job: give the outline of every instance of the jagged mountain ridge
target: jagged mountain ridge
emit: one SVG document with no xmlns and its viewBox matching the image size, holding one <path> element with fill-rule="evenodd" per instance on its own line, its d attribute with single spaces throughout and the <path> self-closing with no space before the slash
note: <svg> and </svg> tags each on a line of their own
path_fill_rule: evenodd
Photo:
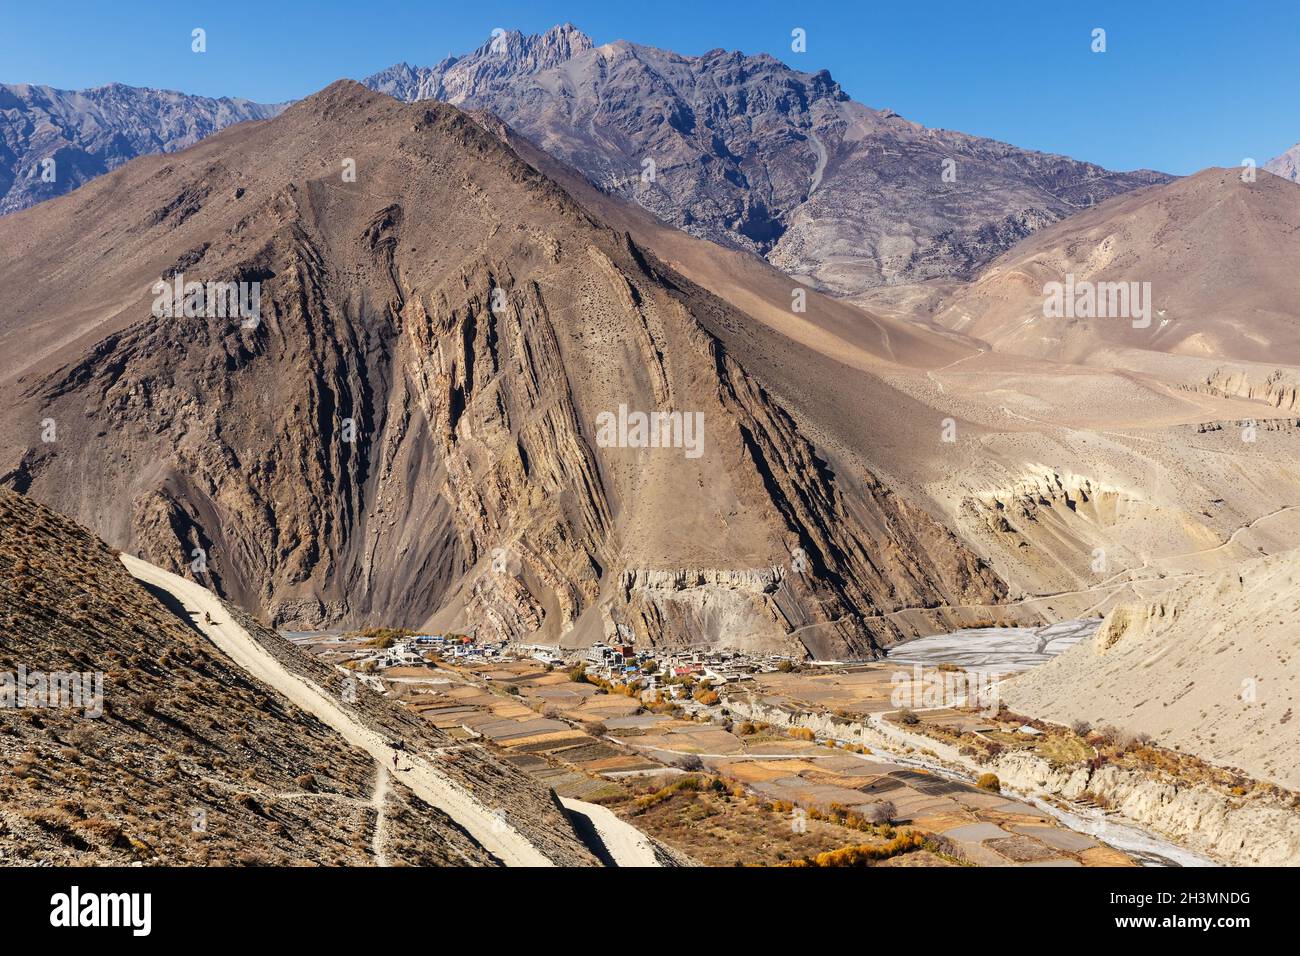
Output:
<svg viewBox="0 0 1300 956">
<path fill-rule="evenodd" d="M 363 85 L 407 102 L 434 98 L 458 106 L 486 87 L 557 67 L 593 47 L 592 39 L 569 24 L 564 24 L 539 35 L 526 36 L 517 31 L 497 31 L 478 52 L 462 57 L 448 57 L 430 69 L 401 62 L 366 79 Z"/>
<path fill-rule="evenodd" d="M 736 324 L 746 319 L 592 219 L 561 190 L 462 112 L 441 104 L 406 105 L 342 81 L 270 122 L 230 129 L 178 156 L 146 157 L 68 197 L 0 221 L 0 239 L 26 251 L 21 261 L 0 266 L 0 281 L 18 293 L 0 344 L 20 334 L 29 348 L 6 364 L 3 481 L 77 517 L 120 546 L 184 574 L 196 548 L 210 556 L 201 582 L 284 623 L 308 626 L 373 620 L 417 624 L 432 615 L 499 634 L 581 642 L 629 628 L 649 643 L 722 640 L 836 656 L 866 656 L 898 636 L 891 623 L 867 618 L 893 607 L 1000 598 L 1002 583 L 931 518 L 866 474 L 829 465 L 760 383 L 728 354 L 704 324 L 715 313 Z M 158 319 L 149 313 L 151 283 L 177 271 L 196 277 L 262 282 L 262 324 Z M 621 405 L 704 413 L 704 454 L 694 460 L 676 449 L 600 447 L 596 417 Z M 45 307 L 68 262 L 94 263 L 56 318 Z M 750 588 L 750 571 L 791 565 L 797 552 L 808 562 L 770 587 Z M 32 426 L 49 417 L 59 424 L 59 441 L 42 444 Z M 357 183 L 341 179 L 344 159 L 356 160 Z M 102 224 L 93 237 L 76 226 L 88 216 Z M 682 572 L 698 584 L 660 586 Z M 255 170 L 229 157 L 264 156 Z M 345 418 L 356 427 L 355 442 L 342 438 Z"/>
<path fill-rule="evenodd" d="M 600 187 L 639 203 L 666 221 L 694 234 L 762 255 L 787 274 L 835 294 L 852 295 L 877 286 L 942 277 L 969 278 L 976 269 L 1033 231 L 1120 192 L 1169 178 L 1149 171 L 1113 173 L 1096 166 L 959 133 L 930 129 L 851 101 L 826 71 L 802 74 L 770 56 L 715 50 L 694 58 L 619 40 L 599 47 L 570 23 L 534 36 L 501 30 L 475 52 L 423 68 L 400 63 L 364 80 L 367 86 L 407 102 L 430 98 L 494 112 L 559 159 L 575 167 Z M 22 84 L 0 88 L 0 215 L 63 193 L 137 155 L 178 150 L 231 123 L 274 116 L 284 107 L 112 85 L 92 90 L 64 91 Z M 41 181 L 42 159 L 56 159 L 56 181 Z M 646 159 L 655 161 L 655 181 L 642 182 Z M 956 182 L 941 178 L 947 161 L 955 163 Z"/>
<path fill-rule="evenodd" d="M 29 84 L 0 84 L 0 214 L 16 211 L 72 190 L 142 154 L 181 150 L 218 130 L 242 121 L 271 118 L 284 108 L 284 104 L 261 104 L 238 98 L 214 98 L 114 84 L 74 92 Z M 52 180 L 43 179 L 45 160 L 53 160 Z"/>
<path fill-rule="evenodd" d="M 1150 171 L 1123 173 L 962 133 L 924 128 L 895 114 L 854 103 L 827 72 L 800 73 L 771 56 L 713 50 L 695 58 L 619 40 L 599 47 L 569 23 L 532 37 L 509 31 L 467 55 L 423 69 L 401 63 L 362 82 L 405 101 L 433 98 L 493 112 L 555 157 L 577 168 L 600 187 L 634 200 L 666 221 L 701 236 L 760 254 L 787 273 L 835 294 L 851 295 L 879 285 L 941 277 L 965 277 L 1034 230 L 1124 191 L 1170 178 Z M 954 162 L 955 182 L 942 179 L 946 161 Z M 655 162 L 653 181 L 645 181 L 647 159 Z"/>
</svg>

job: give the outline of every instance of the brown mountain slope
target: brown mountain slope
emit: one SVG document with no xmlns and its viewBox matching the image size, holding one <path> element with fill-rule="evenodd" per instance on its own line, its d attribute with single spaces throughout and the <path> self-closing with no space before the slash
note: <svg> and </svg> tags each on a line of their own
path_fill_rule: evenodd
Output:
<svg viewBox="0 0 1300 956">
<path fill-rule="evenodd" d="M 7 307 L 3 322 L 4 481 L 73 514 L 112 541 L 276 617 L 304 625 L 364 620 L 417 624 L 430 616 L 497 634 L 579 642 L 627 628 L 648 641 L 724 641 L 770 647 L 808 646 L 818 656 L 861 656 L 897 634 L 889 623 L 862 620 L 883 608 L 998 598 L 1001 583 L 938 524 L 863 470 L 820 456 L 817 445 L 708 328 L 753 323 L 588 216 L 559 188 L 453 107 L 401 104 L 343 81 L 270 121 L 233 128 L 175 156 L 142 158 L 74 194 L 0 221 L 0 242 L 20 255 L 0 266 Z M 187 279 L 260 281 L 261 323 L 152 317 L 150 284 L 179 270 Z M 597 423 L 620 409 L 702 414 L 701 447 L 606 447 Z M 341 176 L 344 160 L 356 160 L 356 183 Z M 41 441 L 44 420 L 55 423 L 57 441 Z"/>
<path fill-rule="evenodd" d="M 0 670 L 9 694 L 20 676 L 32 690 L 55 675 L 91 675 L 81 697 L 50 708 L 44 699 L 7 700 L 0 714 L 0 857 L 16 863 L 222 865 L 236 864 L 325 865 L 493 865 L 495 860 L 448 815 L 418 799 L 394 776 L 327 726 L 237 667 L 159 596 L 130 576 L 115 553 L 86 529 L 22 496 L 0 490 Z M 593 863 L 549 792 L 479 748 L 463 749 L 452 773 L 484 803 L 501 809 L 557 863 Z M 348 711 L 390 739 L 403 737 L 412 753 L 447 745 L 448 737 L 359 685 Z M 340 676 L 253 624 L 263 644 L 305 680 L 336 689 Z"/>
<path fill-rule="evenodd" d="M 1158 742 L 1293 788 L 1300 786 L 1300 727 L 1294 716 L 1300 671 L 1296 656 L 1295 622 L 1300 611 L 1300 550 L 1240 563 L 1237 570 L 1196 577 L 1169 593 L 1142 604 L 1125 604 L 1110 613 L 1098 634 L 1048 664 L 1018 676 L 1004 685 L 1003 694 L 1014 709 L 1064 721 L 1078 718 L 1151 734 Z"/>
<path fill-rule="evenodd" d="M 993 352 L 928 320 L 850 308 L 844 301 L 810 293 L 804 315 L 789 312 L 790 279 L 754 257 L 710 244 L 667 226 L 633 204 L 599 191 L 494 120 L 475 114 L 601 219 L 631 233 L 637 243 L 759 321 L 708 325 L 747 369 L 761 377 L 799 426 L 842 471 L 858 467 L 879 476 L 893 492 L 926 509 L 992 565 L 1021 601 L 999 608 L 977 607 L 894 614 L 893 619 L 928 632 L 1011 615 L 1030 621 L 1088 614 L 1136 596 L 1127 571 L 1140 578 L 1229 565 L 1249 550 L 1289 548 L 1300 512 L 1288 506 L 1300 503 L 1299 432 L 1284 421 L 1271 421 L 1279 404 L 1292 409 L 1296 393 L 1269 367 L 1225 363 L 1213 386 L 1202 382 L 1220 364 L 1141 352 L 1164 363 L 1143 374 Z M 1259 419 L 1258 442 L 1246 444 L 1234 422 Z M 955 442 L 941 442 L 941 423 L 952 418 Z M 1094 568 L 1098 547 L 1107 554 L 1101 573 Z"/>
<path fill-rule="evenodd" d="M 1142 358 L 1116 358 L 1127 352 L 1161 353 L 1188 359 L 1300 364 L 1300 277 L 1293 266 L 1300 256 L 1300 188 L 1276 176 L 1261 176 L 1243 183 L 1240 170 L 1209 169 L 1190 177 L 1114 199 L 1033 235 L 993 263 L 971 284 L 958 290 L 940 309 L 936 319 L 945 326 L 987 342 L 997 350 L 1060 360 L 1139 367 Z M 1044 317 L 1045 285 L 1064 281 L 1068 273 L 1078 283 L 1150 283 L 1151 309 L 1147 317 Z"/>
</svg>

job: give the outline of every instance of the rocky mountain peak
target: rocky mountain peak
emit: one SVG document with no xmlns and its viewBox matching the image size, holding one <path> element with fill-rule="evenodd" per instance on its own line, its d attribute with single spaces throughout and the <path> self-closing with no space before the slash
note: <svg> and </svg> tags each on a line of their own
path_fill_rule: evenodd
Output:
<svg viewBox="0 0 1300 956">
<path fill-rule="evenodd" d="M 569 22 L 552 27 L 541 34 L 526 35 L 516 30 L 496 31 L 470 56 L 497 61 L 506 66 L 511 75 L 527 75 L 556 66 L 593 47 L 592 39 Z"/>
<path fill-rule="evenodd" d="M 603 189 L 634 201 L 665 221 L 697 236 L 758 254 L 788 274 L 829 292 L 852 296 L 880 286 L 937 278 L 966 278 L 1030 231 L 1119 193 L 1168 178 L 1154 172 L 1112 173 L 1099 167 L 954 132 L 930 129 L 852 101 L 828 71 L 803 72 L 769 54 L 716 49 L 694 57 L 620 40 L 594 48 L 587 36 L 568 24 L 534 37 L 504 32 L 467 57 L 410 74 L 389 69 L 362 82 L 404 101 L 434 98 L 469 109 L 490 112 Z M 965 203 L 954 196 L 969 182 L 981 184 Z M 957 175 L 945 182 L 945 168 Z"/>
<path fill-rule="evenodd" d="M 1300 143 L 1298 143 L 1280 155 L 1269 161 L 1263 166 L 1264 170 L 1294 182 L 1300 182 Z"/>
<path fill-rule="evenodd" d="M 591 38 L 569 22 L 553 27 L 541 34 L 526 35 L 516 30 L 497 30 L 473 52 L 461 57 L 450 57 L 431 67 L 413 67 L 401 62 L 362 81 L 370 88 L 407 102 L 423 99 L 437 99 L 459 105 L 472 98 L 486 96 L 495 87 L 557 67 L 594 48 Z"/>
</svg>

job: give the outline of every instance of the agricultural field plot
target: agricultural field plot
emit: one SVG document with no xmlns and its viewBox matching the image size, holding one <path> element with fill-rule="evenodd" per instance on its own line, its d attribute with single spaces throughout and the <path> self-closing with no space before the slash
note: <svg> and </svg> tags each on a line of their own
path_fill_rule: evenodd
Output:
<svg viewBox="0 0 1300 956">
<path fill-rule="evenodd" d="M 752 685 L 753 693 L 778 705 L 806 704 L 811 709 L 862 715 L 897 709 L 891 701 L 896 685 L 895 675 L 903 669 L 887 664 L 868 664 L 841 670 L 821 672 L 775 672 L 756 675 Z"/>
<path fill-rule="evenodd" d="M 602 775 L 634 774 L 661 769 L 662 763 L 603 741 L 604 721 L 635 720 L 641 701 L 619 694 L 609 694 L 592 685 L 573 681 L 565 671 L 551 671 L 533 661 L 494 662 L 447 665 L 426 672 L 429 676 L 422 686 L 390 685 L 390 691 L 411 708 L 445 731 L 488 739 L 500 748 L 506 758 L 553 787 L 562 796 L 588 799 L 594 794 L 618 792 L 618 788 L 602 781 Z M 382 674 L 386 681 L 391 671 Z"/>
<path fill-rule="evenodd" d="M 368 638 L 358 634 L 337 634 L 326 632 L 282 632 L 282 635 L 299 648 L 326 663 L 341 665 L 356 659 L 368 651 Z"/>
<path fill-rule="evenodd" d="M 894 762 L 887 756 L 842 749 L 780 734 L 771 728 L 737 725 L 730 729 L 681 721 L 661 721 L 625 742 L 652 757 L 672 764 L 688 763 L 741 787 L 767 805 L 827 814 L 844 813 L 866 820 L 885 818 L 929 836 L 963 860 L 984 865 L 1092 865 L 1082 852 L 1102 846 L 1098 841 L 1057 826 L 1051 816 L 1029 804 L 924 770 Z M 1060 835 L 1055 840 L 1043 839 L 1043 833 Z"/>
<path fill-rule="evenodd" d="M 1088 837 L 1062 828 L 1035 807 L 856 747 L 829 747 L 806 731 L 788 732 L 760 723 L 649 712 L 639 697 L 612 692 L 532 661 L 441 663 L 427 668 L 391 668 L 379 673 L 393 696 L 450 735 L 490 740 L 508 760 L 563 796 L 604 804 L 656 838 L 702 863 L 775 865 L 810 859 L 837 859 L 837 852 L 854 847 L 870 865 L 1118 865 L 1129 859 Z M 856 718 L 892 710 L 893 669 L 875 665 L 841 671 L 761 674 L 753 689 L 770 706 Z M 1047 746 L 976 713 L 950 709 L 923 712 L 927 732 L 1005 735 L 1024 747 Z"/>
<path fill-rule="evenodd" d="M 627 788 L 620 796 L 599 801 L 656 839 L 709 866 L 779 866 L 856 846 L 868 846 L 885 857 L 872 865 L 947 866 L 961 865 L 956 861 L 925 846 L 893 845 L 898 834 L 869 832 L 796 812 L 794 808 L 774 804 L 744 793 L 738 788 L 681 785 L 682 781 L 697 779 L 662 777 L 643 778 L 638 789 Z"/>
</svg>

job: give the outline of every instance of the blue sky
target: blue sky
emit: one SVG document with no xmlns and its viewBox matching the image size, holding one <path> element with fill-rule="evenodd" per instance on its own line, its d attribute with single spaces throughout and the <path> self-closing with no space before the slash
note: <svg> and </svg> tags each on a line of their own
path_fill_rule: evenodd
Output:
<svg viewBox="0 0 1300 956">
<path fill-rule="evenodd" d="M 1300 53 L 1300 3 L 1070 2 L 1063 0 L 768 2 L 582 0 L 514 2 L 287 2 L 159 3 L 128 0 L 59 3 L 0 0 L 0 80 L 77 88 L 114 82 L 274 101 L 304 96 L 343 76 L 361 77 L 400 60 L 422 65 L 478 47 L 496 26 L 537 33 L 558 22 L 571 21 L 600 43 L 622 38 L 694 55 L 715 47 L 770 53 L 804 71 L 828 69 L 852 97 L 874 107 L 887 107 L 928 126 L 955 129 L 1125 169 L 1148 167 L 1183 174 L 1212 165 L 1236 165 L 1246 156 L 1262 162 L 1300 141 L 1300 111 L 1292 78 Z M 190 30 L 198 26 L 208 31 L 208 53 L 191 53 Z M 789 34 L 795 26 L 807 30 L 807 52 L 792 53 Z M 1107 52 L 1091 53 L 1091 31 L 1106 29 Z"/>
</svg>

